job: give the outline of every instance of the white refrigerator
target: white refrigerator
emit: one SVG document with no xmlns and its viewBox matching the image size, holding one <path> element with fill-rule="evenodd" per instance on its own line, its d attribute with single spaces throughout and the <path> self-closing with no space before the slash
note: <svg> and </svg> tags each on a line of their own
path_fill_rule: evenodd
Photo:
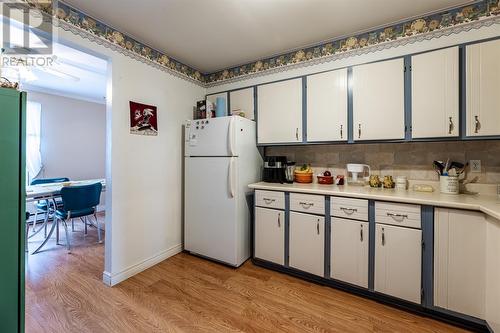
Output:
<svg viewBox="0 0 500 333">
<path fill-rule="evenodd" d="M 261 180 L 262 158 L 256 146 L 256 122 L 237 116 L 232 116 L 200 120 L 190 120 L 185 123 L 185 172 L 184 176 L 185 200 L 184 249 L 190 252 L 237 268 L 250 257 L 251 232 L 250 227 L 250 213 L 252 208 L 246 198 L 251 192 L 246 185 Z"/>
</svg>

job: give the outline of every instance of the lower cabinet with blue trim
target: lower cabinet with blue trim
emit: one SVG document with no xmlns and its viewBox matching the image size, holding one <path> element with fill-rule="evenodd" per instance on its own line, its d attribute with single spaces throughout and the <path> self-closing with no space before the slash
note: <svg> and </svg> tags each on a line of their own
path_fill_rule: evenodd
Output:
<svg viewBox="0 0 500 333">
<path fill-rule="evenodd" d="M 485 320 L 485 288 L 486 256 L 484 244 L 486 240 L 486 219 L 482 213 L 363 199 L 273 191 L 255 190 L 255 208 L 253 262 L 257 265 L 289 274 L 311 281 L 360 295 L 391 305 L 477 331 L 488 331 L 489 327 Z"/>
</svg>

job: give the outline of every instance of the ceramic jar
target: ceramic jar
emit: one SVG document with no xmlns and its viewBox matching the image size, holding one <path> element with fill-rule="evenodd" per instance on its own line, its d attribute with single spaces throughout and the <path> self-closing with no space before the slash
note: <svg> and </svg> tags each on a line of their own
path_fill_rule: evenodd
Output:
<svg viewBox="0 0 500 333">
<path fill-rule="evenodd" d="M 369 183 L 370 187 L 376 188 L 380 187 L 381 183 L 380 179 L 378 175 L 371 175 L 369 179 Z"/>
<path fill-rule="evenodd" d="M 394 188 L 395 184 L 392 176 L 384 176 L 383 185 L 383 187 L 387 189 L 391 189 Z"/>
</svg>

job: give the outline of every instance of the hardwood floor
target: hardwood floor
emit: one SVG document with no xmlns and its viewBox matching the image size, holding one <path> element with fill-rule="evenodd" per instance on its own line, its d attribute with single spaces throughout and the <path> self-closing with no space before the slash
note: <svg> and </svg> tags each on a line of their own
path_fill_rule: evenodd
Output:
<svg viewBox="0 0 500 333">
<path fill-rule="evenodd" d="M 26 332 L 121 332 L 338 332 L 465 332 L 459 329 L 430 319 L 417 316 L 330 288 L 317 285 L 255 266 L 249 261 L 237 270 L 182 253 L 175 256 L 113 288 L 107 287 L 102 283 L 104 246 L 96 243 L 96 230 L 92 229 L 85 239 L 81 231 L 74 232 L 72 236 L 75 247 L 70 255 L 64 248 L 51 243 L 45 252 L 28 257 L 26 285 Z"/>
</svg>

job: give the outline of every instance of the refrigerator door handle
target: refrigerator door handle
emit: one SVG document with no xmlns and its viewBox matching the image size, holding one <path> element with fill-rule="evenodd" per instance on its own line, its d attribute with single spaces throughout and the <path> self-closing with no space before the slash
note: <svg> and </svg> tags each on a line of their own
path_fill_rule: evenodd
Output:
<svg viewBox="0 0 500 333">
<path fill-rule="evenodd" d="M 234 166 L 235 158 L 231 158 L 229 166 L 229 187 L 231 199 L 235 197 L 234 180 Z"/>
<path fill-rule="evenodd" d="M 229 127 L 229 144 L 230 152 L 231 156 L 235 156 L 234 147 L 234 141 L 235 131 L 234 127 L 235 117 L 232 116 L 230 120 Z"/>
</svg>

